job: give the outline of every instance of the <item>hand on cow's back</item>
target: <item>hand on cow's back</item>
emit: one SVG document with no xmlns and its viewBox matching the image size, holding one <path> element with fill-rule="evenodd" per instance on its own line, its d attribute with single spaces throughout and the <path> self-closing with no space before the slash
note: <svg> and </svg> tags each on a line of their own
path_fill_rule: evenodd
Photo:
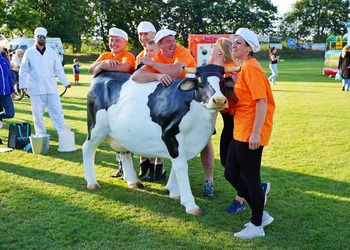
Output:
<svg viewBox="0 0 350 250">
<path fill-rule="evenodd" d="M 166 74 L 158 74 L 157 79 L 164 87 L 169 86 L 170 86 L 173 80 L 172 77 Z"/>
</svg>

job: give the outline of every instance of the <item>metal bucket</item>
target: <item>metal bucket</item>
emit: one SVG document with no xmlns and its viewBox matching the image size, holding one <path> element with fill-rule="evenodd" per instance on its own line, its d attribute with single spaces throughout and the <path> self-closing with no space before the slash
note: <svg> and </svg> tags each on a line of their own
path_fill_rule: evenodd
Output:
<svg viewBox="0 0 350 250">
<path fill-rule="evenodd" d="M 32 149 L 33 154 L 47 154 L 49 151 L 49 147 L 50 135 L 39 136 L 33 135 L 29 137 L 32 148 Z"/>
</svg>

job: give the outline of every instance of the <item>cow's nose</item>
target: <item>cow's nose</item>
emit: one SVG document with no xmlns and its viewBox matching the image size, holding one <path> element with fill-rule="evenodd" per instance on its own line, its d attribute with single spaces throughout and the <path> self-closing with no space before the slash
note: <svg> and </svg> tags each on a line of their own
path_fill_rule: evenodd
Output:
<svg viewBox="0 0 350 250">
<path fill-rule="evenodd" d="M 221 110 L 228 107 L 228 102 L 226 97 L 215 97 L 213 98 L 212 99 L 212 105 L 211 105 L 213 109 Z"/>
</svg>

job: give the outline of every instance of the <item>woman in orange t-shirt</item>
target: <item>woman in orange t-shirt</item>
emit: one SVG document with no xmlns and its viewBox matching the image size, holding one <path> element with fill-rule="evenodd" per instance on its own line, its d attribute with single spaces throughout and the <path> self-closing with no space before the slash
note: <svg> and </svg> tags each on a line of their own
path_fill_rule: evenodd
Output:
<svg viewBox="0 0 350 250">
<path fill-rule="evenodd" d="M 252 238 L 265 235 L 263 227 L 271 223 L 273 219 L 264 209 L 264 193 L 260 178 L 260 172 L 262 152 L 264 146 L 266 146 L 269 140 L 272 128 L 272 122 L 275 105 L 270 85 L 266 76 L 260 65 L 253 56 L 253 52 L 257 52 L 260 48 L 258 39 L 252 31 L 244 28 L 239 28 L 236 33 L 233 42 L 233 54 L 242 64 L 234 89 L 235 94 L 238 99 L 234 121 L 234 139 L 231 143 L 228 151 L 225 172 L 225 177 L 243 198 L 247 201 L 251 208 L 252 212 L 251 220 L 243 230 L 234 234 L 235 237 L 244 238 Z"/>
</svg>

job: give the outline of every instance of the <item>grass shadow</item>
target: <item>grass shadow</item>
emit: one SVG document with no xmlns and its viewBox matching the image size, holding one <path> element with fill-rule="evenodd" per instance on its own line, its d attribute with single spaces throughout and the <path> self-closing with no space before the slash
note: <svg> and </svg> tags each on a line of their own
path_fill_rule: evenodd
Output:
<svg viewBox="0 0 350 250">
<path fill-rule="evenodd" d="M 277 238 L 293 237 L 301 237 L 303 244 L 311 244 L 320 237 L 340 240 L 346 238 L 346 235 L 332 235 L 332 231 L 336 229 L 338 225 L 343 225 L 348 219 L 348 215 L 341 213 L 346 210 L 350 204 L 349 193 L 350 187 L 349 183 L 277 169 L 264 167 L 264 176 L 275 182 L 269 198 L 269 212 L 275 217 L 275 221 L 267 231 Z M 220 230 L 238 230 L 243 222 L 249 219 L 249 212 L 230 216 L 222 213 L 228 205 L 227 200 L 232 200 L 234 191 L 228 183 L 218 183 L 219 178 L 215 175 L 216 184 L 215 190 L 222 189 L 214 195 L 213 199 L 206 199 L 196 197 L 197 204 L 206 211 L 206 215 L 203 219 L 185 215 L 184 209 L 179 203 L 168 198 L 164 193 L 163 182 L 159 184 L 145 183 L 147 190 L 129 190 L 125 182 L 117 179 L 99 180 L 102 189 L 93 191 L 87 190 L 85 181 L 82 177 L 65 175 L 44 170 L 8 164 L 0 167 L 2 171 L 23 177 L 74 189 L 78 192 L 82 192 L 101 196 L 111 201 L 144 208 L 167 217 L 171 217 L 184 220 L 192 220 Z M 203 179 L 198 177 L 198 170 L 190 167 L 189 172 L 193 193 L 197 194 L 201 187 Z M 322 222 L 322 230 L 317 235 L 313 235 L 313 223 L 317 224 L 318 219 L 328 213 L 332 213 L 332 217 Z M 217 222 L 218 213 L 221 221 L 232 217 L 238 222 L 230 229 Z M 304 205 L 298 209 L 293 209 L 296 201 Z M 219 168 L 214 175 L 223 174 L 223 169 Z M 316 204 L 324 204 L 323 208 L 315 208 Z M 295 217 L 295 221 L 287 220 L 290 216 Z M 320 214 L 309 213 L 317 209 Z M 279 247 L 287 246 L 276 243 Z M 293 212 L 287 214 L 284 210 Z"/>
</svg>

